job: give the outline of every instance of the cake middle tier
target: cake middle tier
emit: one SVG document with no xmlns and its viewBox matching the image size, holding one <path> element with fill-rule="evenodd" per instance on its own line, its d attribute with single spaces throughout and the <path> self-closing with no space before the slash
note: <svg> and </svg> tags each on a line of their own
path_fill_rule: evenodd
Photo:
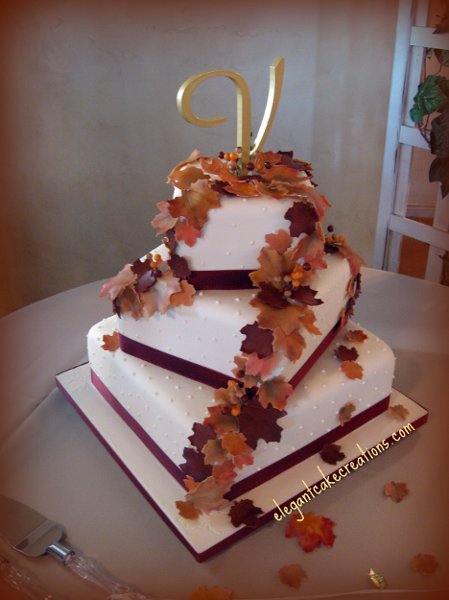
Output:
<svg viewBox="0 0 449 600">
<path fill-rule="evenodd" d="M 363 379 L 349 379 L 340 368 L 340 362 L 334 354 L 334 349 L 342 344 L 349 345 L 344 331 L 340 331 L 334 341 L 314 365 L 289 399 L 285 415 L 277 421 L 283 429 L 280 442 L 266 442 L 260 439 L 254 454 L 254 463 L 240 471 L 231 492 L 236 496 L 320 450 L 325 444 L 333 442 L 387 409 L 391 391 L 395 360 L 391 349 L 381 340 L 365 330 L 366 341 L 357 343 L 358 361 L 363 368 Z M 124 420 L 147 447 L 180 483 L 186 477 L 179 465 L 185 462 L 183 452 L 195 422 L 201 423 L 208 414 L 207 407 L 215 405 L 213 389 L 123 353 L 119 348 L 113 353 L 101 349 L 103 336 L 112 334 L 117 325 L 117 317 L 110 317 L 92 327 L 88 334 L 88 351 L 93 383 L 104 398 Z M 341 426 L 339 418 L 340 411 L 351 404 L 351 420 Z M 348 323 L 349 328 L 355 327 L 355 323 Z"/>
<path fill-rule="evenodd" d="M 173 308 L 163 315 L 156 313 L 150 319 L 142 318 L 135 320 L 132 316 L 124 315 L 118 320 L 118 330 L 120 334 L 120 346 L 122 351 L 214 387 L 222 387 L 232 375 L 235 356 L 240 354 L 241 344 L 245 337 L 240 331 L 245 325 L 254 323 L 259 311 L 250 305 L 250 301 L 256 294 L 255 290 L 210 290 L 197 292 L 193 305 Z M 327 268 L 319 271 L 313 285 L 322 304 L 312 307 L 316 317 L 316 325 L 320 332 L 318 336 L 302 330 L 305 341 L 305 347 L 301 356 L 295 363 L 283 358 L 276 373 L 281 373 L 296 386 L 303 373 L 313 362 L 330 341 L 347 299 L 346 291 L 350 277 L 349 263 L 338 254 L 326 255 Z"/>
</svg>

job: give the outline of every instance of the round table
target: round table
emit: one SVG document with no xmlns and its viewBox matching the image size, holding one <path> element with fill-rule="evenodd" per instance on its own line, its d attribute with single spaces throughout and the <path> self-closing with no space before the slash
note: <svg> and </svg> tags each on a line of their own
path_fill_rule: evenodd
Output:
<svg viewBox="0 0 449 600">
<path fill-rule="evenodd" d="M 148 597 L 163 599 L 186 598 L 202 585 L 232 588 L 235 599 L 292 598 L 368 597 L 375 591 L 366 575 L 371 567 L 385 576 L 388 588 L 381 593 L 383 598 L 438 598 L 429 591 L 448 588 L 449 570 L 449 545 L 447 541 L 447 508 L 449 504 L 449 490 L 446 484 L 449 416 L 449 287 L 386 272 L 365 268 L 363 272 L 363 293 L 358 302 L 354 319 L 386 341 L 397 356 L 395 387 L 430 410 L 428 424 L 312 502 L 309 509 L 334 520 L 336 537 L 333 548 L 322 547 L 306 555 L 294 540 L 284 537 L 284 525 L 273 521 L 205 563 L 199 565 L 139 493 L 65 399 L 54 388 L 54 374 L 86 361 L 86 332 L 92 324 L 111 313 L 108 302 L 97 297 L 102 282 L 94 282 L 35 303 L 0 320 L 0 335 L 3 346 L 0 375 L 2 412 L 0 423 L 0 492 L 20 500 L 66 526 L 70 543 L 98 560 L 117 577 L 144 591 Z M 105 592 L 81 580 L 49 557 L 25 559 L 0 539 L 0 555 L 38 579 L 56 599 L 106 599 Z M 298 593 L 277 581 L 277 569 L 291 563 L 299 563 L 308 574 Z M 411 570 L 410 557 L 419 553 L 435 555 L 440 565 L 435 574 L 425 576 Z M 383 495 L 383 485 L 391 480 L 406 482 L 411 494 L 398 504 Z"/>
</svg>

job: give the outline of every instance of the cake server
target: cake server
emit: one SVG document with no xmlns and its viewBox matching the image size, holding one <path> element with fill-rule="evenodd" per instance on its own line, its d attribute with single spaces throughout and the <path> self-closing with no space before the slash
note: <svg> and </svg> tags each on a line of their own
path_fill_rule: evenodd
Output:
<svg viewBox="0 0 449 600">
<path fill-rule="evenodd" d="M 147 600 L 146 596 L 132 590 L 130 586 L 122 583 L 109 573 L 94 559 L 86 557 L 72 547 L 62 541 L 66 536 L 65 528 L 60 524 L 50 520 L 33 509 L 22 503 L 0 494 L 0 535 L 6 539 L 13 548 L 27 557 L 36 558 L 47 554 L 55 558 L 81 578 L 95 584 L 108 592 L 115 595 L 126 594 L 127 600 Z"/>
</svg>

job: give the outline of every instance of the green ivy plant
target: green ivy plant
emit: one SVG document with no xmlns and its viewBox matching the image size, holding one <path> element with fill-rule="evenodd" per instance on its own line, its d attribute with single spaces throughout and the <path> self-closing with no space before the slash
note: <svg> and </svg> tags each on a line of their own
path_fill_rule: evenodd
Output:
<svg viewBox="0 0 449 600">
<path fill-rule="evenodd" d="M 430 166 L 429 173 L 429 182 L 440 181 L 443 198 L 449 193 L 449 80 L 444 76 L 438 74 L 443 67 L 449 67 L 449 51 L 431 48 L 427 50 L 427 58 L 435 56 L 440 66 L 438 73 L 425 76 L 424 81 L 419 85 L 410 114 L 412 121 L 416 123 L 422 135 L 428 144 L 431 152 L 435 157 Z M 433 33 L 449 33 L 449 1 L 445 1 L 445 12 Z M 429 128 L 430 116 L 435 113 L 439 113 L 432 121 Z"/>
</svg>

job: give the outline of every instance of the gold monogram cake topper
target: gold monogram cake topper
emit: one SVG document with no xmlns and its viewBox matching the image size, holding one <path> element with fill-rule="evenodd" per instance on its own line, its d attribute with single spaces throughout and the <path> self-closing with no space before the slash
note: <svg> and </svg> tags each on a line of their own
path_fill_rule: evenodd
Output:
<svg viewBox="0 0 449 600">
<path fill-rule="evenodd" d="M 223 124 L 227 119 L 223 116 L 219 116 L 209 119 L 203 119 L 194 114 L 191 107 L 191 98 L 196 88 L 203 82 L 212 77 L 226 77 L 232 80 L 235 86 L 237 101 L 237 146 L 240 150 L 241 162 L 245 165 L 253 154 L 262 147 L 267 137 L 276 114 L 282 87 L 284 72 L 284 57 L 276 57 L 270 67 L 269 89 L 267 102 L 261 124 L 253 144 L 251 146 L 251 99 L 250 92 L 247 82 L 239 73 L 229 70 L 216 70 L 199 73 L 188 78 L 180 87 L 177 96 L 177 106 L 184 119 L 193 124 L 202 127 L 211 127 Z"/>
</svg>

